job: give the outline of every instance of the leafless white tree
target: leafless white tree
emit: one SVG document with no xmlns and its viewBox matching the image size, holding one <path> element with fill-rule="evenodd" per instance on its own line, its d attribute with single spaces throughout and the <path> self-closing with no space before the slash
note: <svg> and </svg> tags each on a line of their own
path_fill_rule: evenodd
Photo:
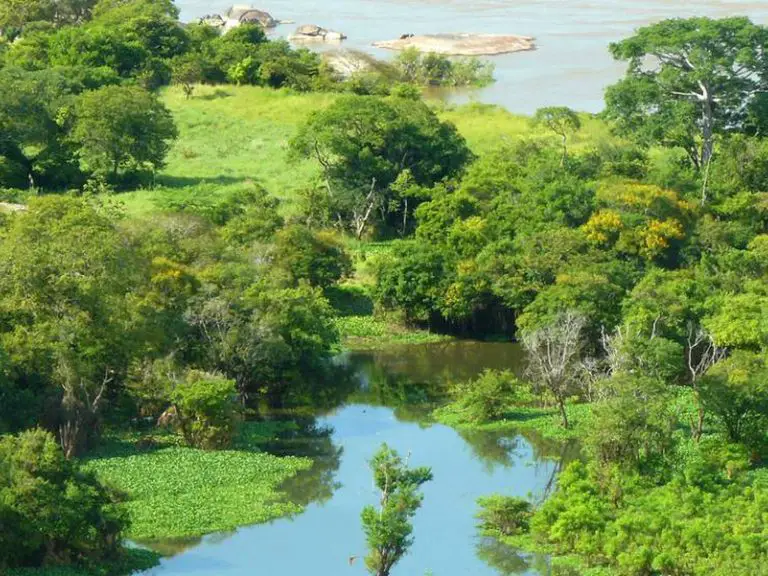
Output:
<svg viewBox="0 0 768 576">
<path fill-rule="evenodd" d="M 584 317 L 572 311 L 568 311 L 558 316 L 552 323 L 542 328 L 523 333 L 522 342 L 528 356 L 527 373 L 535 385 L 549 392 L 554 398 L 561 416 L 563 427 L 568 428 L 569 423 L 565 405 L 566 399 L 575 392 L 581 379 L 580 363 L 583 344 L 583 331 L 586 323 Z"/>
</svg>

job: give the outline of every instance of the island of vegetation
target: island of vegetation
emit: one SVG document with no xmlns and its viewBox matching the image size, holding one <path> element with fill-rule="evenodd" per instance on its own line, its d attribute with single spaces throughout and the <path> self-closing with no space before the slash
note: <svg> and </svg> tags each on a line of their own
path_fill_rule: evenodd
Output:
<svg viewBox="0 0 768 576">
<path fill-rule="evenodd" d="M 6 0 L 0 7 L 0 369 L 0 570 L 11 575 L 118 575 L 150 567 L 158 556 L 124 543 L 219 532 L 300 512 L 306 503 L 331 498 L 335 484 L 316 459 L 269 453 L 270 441 L 293 430 L 308 411 L 336 408 L 360 385 L 333 359 L 344 347 L 375 347 L 456 337 L 516 339 L 526 352 L 526 368 L 518 373 L 491 371 L 455 384 L 434 418 L 466 432 L 477 428 L 534 429 L 552 439 L 580 444 L 583 456 L 566 465 L 542 502 L 490 494 L 479 502 L 480 531 L 499 546 L 551 554 L 553 574 L 603 576 L 727 576 L 764 573 L 768 560 L 768 198 L 768 29 L 743 18 L 668 20 L 642 28 L 609 50 L 628 67 L 623 78 L 607 90 L 605 112 L 588 116 L 563 107 L 546 107 L 527 119 L 489 105 L 444 106 L 421 99 L 424 85 L 475 85 L 491 81 L 486 63 L 411 50 L 346 76 L 336 73 L 314 52 L 267 39 L 261 24 L 244 23 L 226 32 L 204 24 L 182 25 L 171 0 Z M 441 482 L 385 446 L 370 461 L 379 502 L 361 512 L 370 574 L 388 576 L 409 548 L 424 482 Z M 306 497 L 292 501 L 283 491 L 284 482 L 298 476 L 305 483 Z"/>
</svg>

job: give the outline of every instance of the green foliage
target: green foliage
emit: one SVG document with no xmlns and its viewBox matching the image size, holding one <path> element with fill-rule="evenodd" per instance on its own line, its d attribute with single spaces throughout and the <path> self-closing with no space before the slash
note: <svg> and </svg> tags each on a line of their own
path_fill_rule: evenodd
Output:
<svg viewBox="0 0 768 576">
<path fill-rule="evenodd" d="M 483 535 L 496 537 L 501 536 L 506 537 L 528 532 L 530 520 L 532 513 L 532 506 L 530 502 L 522 498 L 498 495 L 479 498 L 477 502 L 480 509 L 476 516 L 479 521 L 479 527 Z"/>
<path fill-rule="evenodd" d="M 602 480 L 581 463 L 573 463 L 560 475 L 558 491 L 537 510 L 531 522 L 533 535 L 550 543 L 557 554 L 577 554 L 582 561 L 582 571 L 590 566 L 602 566 L 617 573 L 637 576 L 656 572 L 724 576 L 735 573 L 760 573 L 766 558 L 765 548 L 761 544 L 765 537 L 764 524 L 759 521 L 765 491 L 764 478 L 744 475 L 730 482 L 716 464 L 705 473 L 716 482 L 703 486 L 682 476 L 658 487 L 634 476 Z"/>
<path fill-rule="evenodd" d="M 746 351 L 737 351 L 730 357 L 713 366 L 704 377 L 702 384 L 702 399 L 704 404 L 720 422 L 725 430 L 730 441 L 735 443 L 744 442 L 751 446 L 759 446 L 767 441 L 766 431 L 768 424 L 768 370 L 764 355 Z"/>
<path fill-rule="evenodd" d="M 96 566 L 101 562 L 117 558 L 123 530 L 127 527 L 127 520 L 123 512 L 117 507 L 118 497 L 116 493 L 100 484 L 93 476 L 82 471 L 78 465 L 67 460 L 52 435 L 37 428 L 14 436 L 0 436 L 0 518 L 3 528 L 0 538 L 0 568 L 28 567 L 48 564 Z"/>
<path fill-rule="evenodd" d="M 266 521 L 285 515 L 299 512 L 301 508 L 286 502 L 278 488 L 285 480 L 310 467 L 310 460 L 291 457 L 279 457 L 246 451 L 203 451 L 187 448 L 163 448 L 158 450 L 140 453 L 116 452 L 113 457 L 108 454 L 88 461 L 84 467 L 127 494 L 128 498 L 125 507 L 131 520 L 128 536 L 137 540 L 194 536 L 217 532 L 230 531 L 240 526 Z"/>
<path fill-rule="evenodd" d="M 235 382 L 218 376 L 194 371 L 190 371 L 184 380 L 176 385 L 170 393 L 170 400 L 175 411 L 175 424 L 182 434 L 187 445 L 191 447 L 206 449 L 222 449 L 230 445 L 235 434 L 240 415 L 240 409 Z"/>
<path fill-rule="evenodd" d="M 456 406 L 463 414 L 463 419 L 470 423 L 489 423 L 503 418 L 511 408 L 529 405 L 534 400 L 529 386 L 519 380 L 509 371 L 502 372 L 486 370 L 477 379 L 458 384 L 453 391 L 453 395 Z"/>
<path fill-rule="evenodd" d="M 96 174 L 116 178 L 120 172 L 134 173 L 146 169 L 155 171 L 162 167 L 169 148 L 169 142 L 177 137 L 177 131 L 170 113 L 155 96 L 138 87 L 126 87 L 111 86 L 83 94 L 77 101 L 72 139 L 79 147 L 79 154 L 85 168 Z"/>
<path fill-rule="evenodd" d="M 482 87 L 492 83 L 494 67 L 492 63 L 474 58 L 451 59 L 445 56 L 434 53 L 425 54 L 414 48 L 409 48 L 398 53 L 394 61 L 394 66 L 404 82 L 408 83 L 435 86 L 471 86 Z"/>
<path fill-rule="evenodd" d="M 374 456 L 370 463 L 374 478 L 374 483 L 381 493 L 379 510 L 372 506 L 365 507 L 361 515 L 369 552 L 365 559 L 369 573 L 378 576 L 389 576 L 391 569 L 407 552 L 413 542 L 411 520 L 420 506 L 423 498 L 419 491 L 419 487 L 432 479 L 431 469 L 425 467 L 409 468 L 397 453 L 384 444 Z"/>
<path fill-rule="evenodd" d="M 671 411 L 670 394 L 663 383 L 644 376 L 615 376 L 603 385 L 605 398 L 594 406 L 592 411 L 593 417 L 586 433 L 585 445 L 592 458 L 603 465 L 617 464 L 621 466 L 644 467 L 651 469 L 671 455 L 673 446 L 673 432 L 677 424 L 677 415 Z"/>
<path fill-rule="evenodd" d="M 399 223 L 410 214 L 417 203 L 410 203 L 395 184 L 405 171 L 416 186 L 430 186 L 445 178 L 459 173 L 471 155 L 463 139 L 452 125 L 441 121 L 424 103 L 396 98 L 387 99 L 361 96 L 345 96 L 334 102 L 329 108 L 313 113 L 292 141 L 291 146 L 298 155 L 314 158 L 320 165 L 336 199 L 332 210 L 345 220 L 360 239 L 373 214 L 381 213 L 385 223 Z"/>
<path fill-rule="evenodd" d="M 12 365 L 11 374 L 22 390 L 31 395 L 32 406 L 37 410 L 50 403 L 61 407 L 57 410 L 63 446 L 68 457 L 81 450 L 94 434 L 104 402 L 126 368 L 130 355 L 135 349 L 135 319 L 131 312 L 131 290 L 137 284 L 146 265 L 123 241 L 109 208 L 73 197 L 44 197 L 29 203 L 28 210 L 14 217 L 0 241 L 0 313 L 3 319 L 0 339 Z"/>
<path fill-rule="evenodd" d="M 275 243 L 274 261 L 276 268 L 285 274 L 290 285 L 296 285 L 302 281 L 308 282 L 310 286 L 324 288 L 331 286 L 352 273 L 352 262 L 342 245 L 332 234 L 325 232 L 313 232 L 305 226 L 293 225 L 282 229 L 276 236 Z"/>
<path fill-rule="evenodd" d="M 727 131 L 748 131 L 753 128 L 766 84 L 764 47 L 768 41 L 768 30 L 744 17 L 734 17 L 717 20 L 703 17 L 685 19 L 670 19 L 639 29 L 636 34 L 610 46 L 614 58 L 628 62 L 627 76 L 606 92 L 607 114 L 618 121 L 621 130 L 645 142 L 685 148 L 694 166 L 703 169 L 707 167 L 714 151 L 714 135 Z M 758 126 L 765 119 L 757 119 Z"/>
</svg>

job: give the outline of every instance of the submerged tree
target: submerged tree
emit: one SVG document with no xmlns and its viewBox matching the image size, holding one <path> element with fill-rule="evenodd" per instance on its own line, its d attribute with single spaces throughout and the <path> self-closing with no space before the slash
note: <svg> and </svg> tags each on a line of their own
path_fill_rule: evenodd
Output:
<svg viewBox="0 0 768 576">
<path fill-rule="evenodd" d="M 428 467 L 409 468 L 396 451 L 384 444 L 374 456 L 370 463 L 376 487 L 380 490 L 380 505 L 378 509 L 373 506 L 366 506 L 362 513 L 362 520 L 369 552 L 365 559 L 368 570 L 373 576 L 389 576 L 391 569 L 405 554 L 413 542 L 411 519 L 421 504 L 423 496 L 418 490 L 421 485 L 432 479 L 432 471 Z"/>
</svg>

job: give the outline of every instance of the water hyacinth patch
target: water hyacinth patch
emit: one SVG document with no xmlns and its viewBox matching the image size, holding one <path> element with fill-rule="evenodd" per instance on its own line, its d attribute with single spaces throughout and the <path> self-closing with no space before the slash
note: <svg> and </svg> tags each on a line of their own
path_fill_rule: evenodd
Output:
<svg viewBox="0 0 768 576">
<path fill-rule="evenodd" d="M 234 451 L 208 452 L 191 448 L 172 447 L 146 453 L 99 458 L 87 462 L 85 467 L 128 495 L 127 507 L 132 522 L 127 537 L 137 540 L 198 536 L 215 532 L 231 531 L 240 526 L 269 521 L 275 518 L 300 512 L 302 507 L 286 501 L 278 489 L 283 481 L 312 466 L 308 458 L 278 457 L 261 453 Z"/>
</svg>

